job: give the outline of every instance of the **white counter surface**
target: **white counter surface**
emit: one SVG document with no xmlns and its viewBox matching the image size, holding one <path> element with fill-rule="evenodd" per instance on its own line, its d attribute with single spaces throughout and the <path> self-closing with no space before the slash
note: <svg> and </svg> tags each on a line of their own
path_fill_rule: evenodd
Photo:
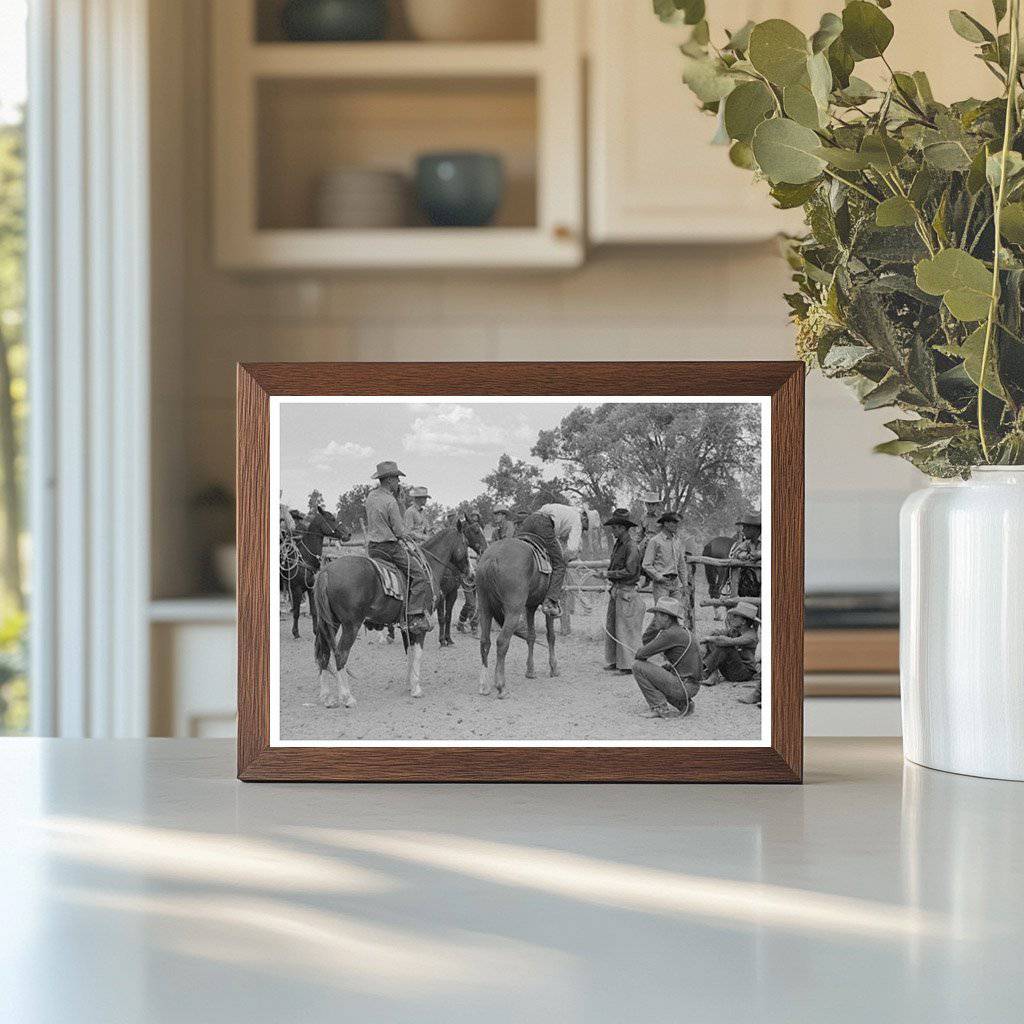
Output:
<svg viewBox="0 0 1024 1024">
<path fill-rule="evenodd" d="M 640 786 L 241 785 L 233 779 L 234 745 L 220 741 L 7 741 L 0 742 L 0 1019 L 4 1024 L 162 1022 L 475 1022 L 814 1022 L 1008 1022 L 1024 1013 L 1024 785 L 945 775 L 902 763 L 897 740 L 810 740 L 804 787 Z"/>
</svg>

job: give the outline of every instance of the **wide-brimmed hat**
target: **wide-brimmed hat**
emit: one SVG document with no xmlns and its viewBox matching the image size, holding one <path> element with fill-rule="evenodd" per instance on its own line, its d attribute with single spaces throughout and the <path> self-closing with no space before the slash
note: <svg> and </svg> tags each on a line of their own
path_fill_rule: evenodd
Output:
<svg viewBox="0 0 1024 1024">
<path fill-rule="evenodd" d="M 409 489 L 409 496 L 412 498 L 431 498 L 427 487 L 421 486 L 414 486 Z"/>
<path fill-rule="evenodd" d="M 497 506 L 492 509 L 492 514 L 499 514 L 510 515 L 512 511 L 509 507 L 505 506 Z"/>
<path fill-rule="evenodd" d="M 677 523 L 681 521 L 681 517 L 677 513 L 669 511 L 662 514 L 658 519 L 658 523 L 673 522 Z"/>
<path fill-rule="evenodd" d="M 740 601 L 734 606 L 726 610 L 742 616 L 756 623 L 760 624 L 759 610 L 756 606 L 748 602 Z"/>
<path fill-rule="evenodd" d="M 606 527 L 617 526 L 636 527 L 639 525 L 629 518 L 628 511 L 623 509 L 616 509 L 608 520 L 604 521 L 603 525 Z"/>
<path fill-rule="evenodd" d="M 641 500 L 645 503 L 652 504 L 656 503 L 659 504 L 663 501 L 661 497 L 657 492 L 649 491 L 651 492 L 646 492 L 641 495 Z"/>
<path fill-rule="evenodd" d="M 677 621 L 682 621 L 685 613 L 682 603 L 678 599 L 663 597 L 658 599 L 656 603 L 646 611 L 646 614 L 652 614 L 656 612 L 663 612 L 677 619 Z"/>
<path fill-rule="evenodd" d="M 372 475 L 372 479 L 381 479 L 391 476 L 406 476 L 404 472 L 400 471 L 395 461 L 384 461 L 378 463 L 376 470 Z"/>
<path fill-rule="evenodd" d="M 736 525 L 744 525 L 761 527 L 761 516 L 760 512 L 749 512 L 740 516 L 736 521 Z"/>
</svg>

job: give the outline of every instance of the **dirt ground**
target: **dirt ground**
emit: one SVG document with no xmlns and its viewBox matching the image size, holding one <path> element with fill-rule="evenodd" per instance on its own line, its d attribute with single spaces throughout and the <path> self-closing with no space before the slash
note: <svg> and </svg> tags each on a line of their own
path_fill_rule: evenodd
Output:
<svg viewBox="0 0 1024 1024">
<path fill-rule="evenodd" d="M 632 677 L 602 672 L 605 595 L 586 594 L 589 611 L 578 604 L 571 635 L 558 637 L 556 649 L 561 675 L 553 679 L 548 676 L 547 646 L 539 637 L 535 653 L 538 679 L 525 679 L 526 643 L 515 637 L 507 659 L 508 698 L 478 695 L 479 640 L 453 631 L 455 647 L 439 648 L 436 629 L 427 638 L 421 669 L 422 699 L 410 698 L 406 680 L 406 661 L 399 636 L 393 645 L 378 645 L 361 632 L 349 658 L 349 685 L 358 702 L 355 708 L 326 709 L 318 703 L 318 682 L 308 615 L 300 619 L 301 640 L 291 638 L 290 621 L 281 616 L 281 738 L 292 740 L 598 740 L 751 740 L 760 737 L 761 708 L 737 702 L 737 697 L 750 691 L 743 686 L 726 683 L 700 689 L 693 715 L 678 719 L 645 719 L 640 713 L 647 707 Z M 492 642 L 492 672 L 496 648 Z"/>
</svg>

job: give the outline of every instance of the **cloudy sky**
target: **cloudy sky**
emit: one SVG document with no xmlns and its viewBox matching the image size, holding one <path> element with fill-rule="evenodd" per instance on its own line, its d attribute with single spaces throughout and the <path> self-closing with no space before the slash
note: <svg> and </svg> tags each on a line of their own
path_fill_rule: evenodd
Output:
<svg viewBox="0 0 1024 1024">
<path fill-rule="evenodd" d="M 403 483 L 428 486 L 433 499 L 449 506 L 483 492 L 482 477 L 493 470 L 502 452 L 526 460 L 540 430 L 553 427 L 579 403 L 504 402 L 498 404 L 444 403 L 290 403 L 280 405 L 280 478 L 285 500 L 293 507 L 305 508 L 309 492 L 318 487 L 332 508 L 339 494 L 360 483 L 369 483 L 378 461 L 393 459 L 407 475 Z"/>
</svg>

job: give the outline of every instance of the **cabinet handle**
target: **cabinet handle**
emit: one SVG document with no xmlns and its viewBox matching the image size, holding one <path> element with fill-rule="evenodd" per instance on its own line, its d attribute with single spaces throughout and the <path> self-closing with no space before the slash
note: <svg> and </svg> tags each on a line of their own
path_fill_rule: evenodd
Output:
<svg viewBox="0 0 1024 1024">
<path fill-rule="evenodd" d="M 553 235 L 557 240 L 564 241 L 571 240 L 574 236 L 574 232 L 572 228 L 565 224 L 558 224 L 553 227 Z"/>
</svg>

